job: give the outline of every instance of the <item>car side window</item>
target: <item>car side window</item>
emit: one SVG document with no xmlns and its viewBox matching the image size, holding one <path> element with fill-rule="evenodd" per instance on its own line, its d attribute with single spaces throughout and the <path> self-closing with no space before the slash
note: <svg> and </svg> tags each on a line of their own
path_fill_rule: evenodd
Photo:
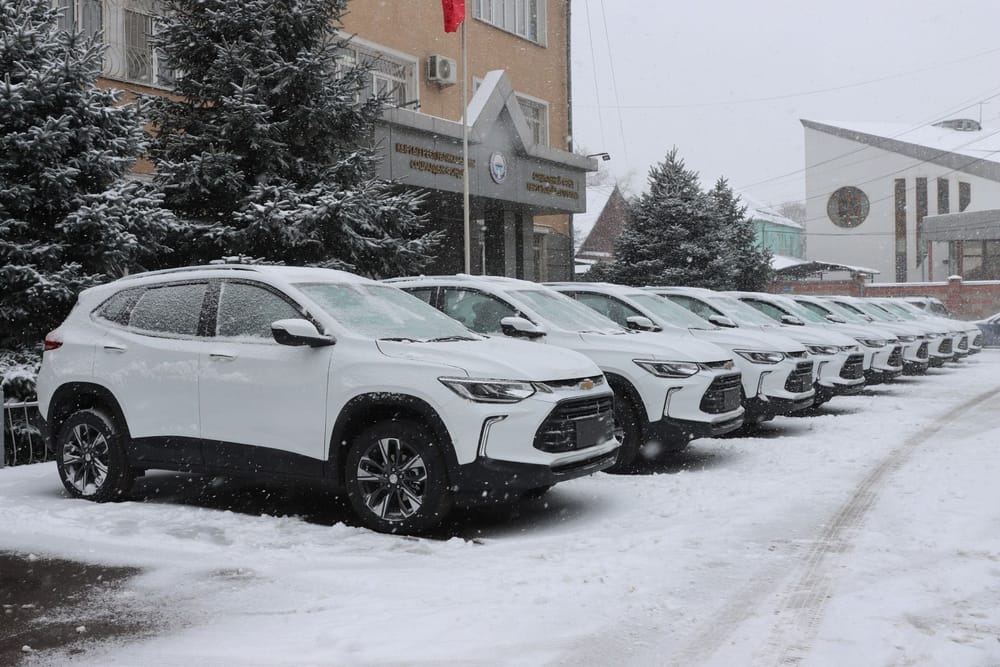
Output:
<svg viewBox="0 0 1000 667">
<path fill-rule="evenodd" d="M 519 316 L 518 311 L 506 303 L 495 297 L 477 291 L 457 288 L 444 288 L 443 293 L 443 302 L 441 310 L 446 314 L 462 323 L 470 329 L 479 333 L 488 334 L 502 333 L 501 320 L 505 317 Z"/>
<path fill-rule="evenodd" d="M 435 288 L 431 287 L 432 288 L 411 288 L 405 289 L 408 293 L 420 299 L 426 303 L 431 304 L 433 299 Z"/>
<path fill-rule="evenodd" d="M 220 287 L 219 303 L 215 334 L 219 337 L 230 337 L 272 339 L 271 324 L 275 321 L 285 319 L 299 319 L 303 317 L 302 312 L 283 297 L 259 286 L 245 283 L 225 281 Z"/>
<path fill-rule="evenodd" d="M 713 316 L 722 315 L 724 314 L 709 305 L 699 300 L 681 295 L 669 294 L 667 298 L 684 307 L 690 311 L 706 320 Z"/>
<path fill-rule="evenodd" d="M 743 302 L 753 307 L 759 311 L 775 320 L 780 322 L 782 317 L 786 315 L 787 313 L 772 304 L 752 299 L 746 299 Z"/>
<path fill-rule="evenodd" d="M 627 328 L 628 324 L 627 317 L 642 316 L 642 313 L 634 308 L 623 303 L 617 299 L 603 294 L 585 293 L 580 292 L 574 295 L 577 300 L 620 325 L 621 326 Z"/>
<path fill-rule="evenodd" d="M 95 312 L 98 317 L 112 323 L 127 327 L 132 308 L 143 291 L 140 287 L 132 289 L 123 290 L 115 294 L 103 303 Z"/>
<path fill-rule="evenodd" d="M 142 292 L 131 312 L 128 322 L 128 326 L 139 330 L 151 332 L 193 336 L 198 334 L 203 305 L 208 283 L 184 283 L 151 287 Z"/>
</svg>

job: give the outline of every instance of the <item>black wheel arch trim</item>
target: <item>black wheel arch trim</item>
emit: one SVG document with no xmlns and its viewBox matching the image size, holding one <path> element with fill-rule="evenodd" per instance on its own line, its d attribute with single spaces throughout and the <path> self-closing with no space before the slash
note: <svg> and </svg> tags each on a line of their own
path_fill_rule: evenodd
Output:
<svg viewBox="0 0 1000 667">
<path fill-rule="evenodd" d="M 623 376 L 613 373 L 605 372 L 605 376 L 610 387 L 615 391 L 619 388 L 623 390 L 637 411 L 640 419 L 640 427 L 644 435 L 648 432 L 649 419 L 645 404 L 638 391 L 630 381 Z"/>
<path fill-rule="evenodd" d="M 46 422 L 47 443 L 51 451 L 54 447 L 55 441 L 62 424 L 68 417 L 78 410 L 93 407 L 97 404 L 105 407 L 124 433 L 128 434 L 128 426 L 122 409 L 117 399 L 111 391 L 102 385 L 86 382 L 70 382 L 60 386 L 53 392 L 45 418 Z"/>
<path fill-rule="evenodd" d="M 335 479 L 338 485 L 343 484 L 345 472 L 342 463 L 349 445 L 349 436 L 381 419 L 416 419 L 431 429 L 443 447 L 449 479 L 453 477 L 459 465 L 452 437 L 442 418 L 432 406 L 422 399 L 411 395 L 398 393 L 372 392 L 355 396 L 346 403 L 340 412 L 331 433 L 327 477 Z"/>
</svg>

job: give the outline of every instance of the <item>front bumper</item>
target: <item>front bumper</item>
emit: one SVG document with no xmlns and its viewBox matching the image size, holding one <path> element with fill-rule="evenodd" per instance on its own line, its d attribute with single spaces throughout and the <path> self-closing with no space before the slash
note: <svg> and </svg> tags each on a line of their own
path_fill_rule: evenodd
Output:
<svg viewBox="0 0 1000 667">
<path fill-rule="evenodd" d="M 865 358 L 863 352 L 849 353 L 842 353 L 824 358 L 818 358 L 817 367 L 817 379 L 815 385 L 817 401 L 822 402 L 834 396 L 855 394 L 861 391 L 865 386 L 864 371 Z"/>
<path fill-rule="evenodd" d="M 529 491 L 598 472 L 613 465 L 617 457 L 617 448 L 609 452 L 605 451 L 588 457 L 558 465 L 541 465 L 498 460 L 480 457 L 471 463 L 459 466 L 451 475 L 450 479 L 458 504 L 475 505 L 515 501 Z"/>
<path fill-rule="evenodd" d="M 795 399 L 771 397 L 748 399 L 746 406 L 747 412 L 755 421 L 765 421 L 777 416 L 786 415 L 809 408 L 814 404 L 816 395 L 815 391 L 810 391 L 806 397 Z"/>
<path fill-rule="evenodd" d="M 718 437 L 738 429 L 743 425 L 745 412 L 741 409 L 736 417 L 728 416 L 714 422 L 689 421 L 666 418 L 659 421 L 647 424 L 646 441 L 657 441 L 668 451 L 678 451 L 684 448 L 690 440 L 707 437 Z"/>
</svg>

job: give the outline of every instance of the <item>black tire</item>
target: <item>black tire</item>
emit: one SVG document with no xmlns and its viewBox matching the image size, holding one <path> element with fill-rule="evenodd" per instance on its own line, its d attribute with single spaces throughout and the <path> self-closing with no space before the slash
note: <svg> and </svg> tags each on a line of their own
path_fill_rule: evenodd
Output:
<svg viewBox="0 0 1000 667">
<path fill-rule="evenodd" d="M 345 478 L 348 498 L 354 510 L 364 525 L 378 532 L 404 534 L 418 534 L 426 532 L 440 524 L 451 510 L 453 499 L 448 483 L 447 467 L 442 445 L 429 429 L 417 422 L 384 420 L 366 429 L 352 440 L 345 458 Z"/>
<path fill-rule="evenodd" d="M 100 502 L 124 500 L 134 484 L 135 474 L 128 464 L 126 450 L 129 439 L 126 430 L 118 425 L 112 417 L 97 409 L 86 409 L 75 412 L 63 423 L 55 442 L 55 455 L 60 478 L 68 493 L 74 497 Z"/>
<path fill-rule="evenodd" d="M 606 472 L 615 473 L 628 472 L 633 470 L 638 462 L 640 450 L 643 444 L 643 433 L 638 410 L 628 394 L 619 388 L 614 388 L 614 430 L 616 438 L 621 442 L 616 461 L 613 465 L 606 469 Z"/>
</svg>

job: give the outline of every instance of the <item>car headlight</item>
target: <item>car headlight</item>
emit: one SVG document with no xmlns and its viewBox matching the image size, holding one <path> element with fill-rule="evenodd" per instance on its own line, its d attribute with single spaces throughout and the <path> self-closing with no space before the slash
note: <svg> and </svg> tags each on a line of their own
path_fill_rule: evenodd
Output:
<svg viewBox="0 0 1000 667">
<path fill-rule="evenodd" d="M 899 335 L 898 338 L 900 342 L 907 342 L 905 343 L 913 342 L 918 338 L 913 335 Z"/>
<path fill-rule="evenodd" d="M 643 360 L 638 359 L 633 362 L 655 376 L 665 378 L 683 378 L 690 377 L 699 372 L 700 368 L 700 364 L 693 362 L 669 361 Z"/>
<path fill-rule="evenodd" d="M 784 353 L 776 351 L 748 350 L 733 350 L 742 357 L 753 363 L 762 364 L 776 364 L 785 359 Z"/>
<path fill-rule="evenodd" d="M 831 355 L 836 354 L 839 350 L 838 346 L 826 345 L 809 345 L 805 345 L 808 352 L 813 355 Z"/>
<path fill-rule="evenodd" d="M 438 380 L 461 397 L 477 402 L 490 403 L 516 403 L 533 395 L 536 391 L 534 386 L 529 382 L 510 380 L 462 378 L 443 377 Z"/>
<path fill-rule="evenodd" d="M 856 340 L 863 345 L 870 348 L 880 348 L 884 347 L 887 343 L 887 341 L 883 339 L 878 339 L 857 337 Z"/>
</svg>

